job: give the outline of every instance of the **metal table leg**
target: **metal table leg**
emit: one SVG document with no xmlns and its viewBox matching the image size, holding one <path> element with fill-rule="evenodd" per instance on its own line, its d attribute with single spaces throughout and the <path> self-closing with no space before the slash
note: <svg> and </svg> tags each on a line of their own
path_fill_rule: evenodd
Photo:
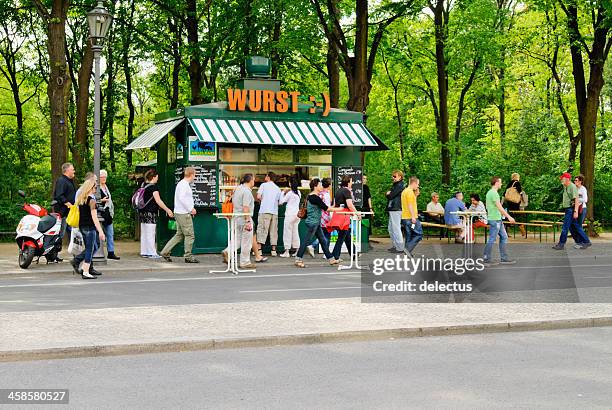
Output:
<svg viewBox="0 0 612 410">
<path fill-rule="evenodd" d="M 232 265 L 232 249 L 233 243 L 232 238 L 233 236 L 231 218 L 227 217 L 224 217 L 227 223 L 227 230 L 228 252 L 228 257 L 227 268 L 224 270 L 210 270 L 209 273 L 222 273 L 233 272 Z"/>
</svg>

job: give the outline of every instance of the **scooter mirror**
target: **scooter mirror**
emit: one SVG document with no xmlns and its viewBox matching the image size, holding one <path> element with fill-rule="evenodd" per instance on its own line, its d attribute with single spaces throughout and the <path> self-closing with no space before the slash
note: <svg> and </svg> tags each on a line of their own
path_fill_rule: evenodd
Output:
<svg viewBox="0 0 612 410">
<path fill-rule="evenodd" d="M 26 196 L 25 192 L 23 190 L 19 190 L 18 193 L 21 197 L 25 198 Z"/>
</svg>

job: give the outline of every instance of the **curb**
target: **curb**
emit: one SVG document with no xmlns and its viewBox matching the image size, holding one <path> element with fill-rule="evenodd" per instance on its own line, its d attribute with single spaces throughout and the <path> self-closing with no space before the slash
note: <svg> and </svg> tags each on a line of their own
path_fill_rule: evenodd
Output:
<svg viewBox="0 0 612 410">
<path fill-rule="evenodd" d="M 192 351 L 302 345 L 347 342 L 388 340 L 418 337 L 442 336 L 510 332 L 598 327 L 612 326 L 612 317 L 591 318 L 491 323 L 444 326 L 382 329 L 304 334 L 203 340 L 176 342 L 158 342 L 135 344 L 88 346 L 81 346 L 30 350 L 0 351 L 0 362 L 28 361 L 111 356 L 162 353 L 186 352 Z"/>
</svg>

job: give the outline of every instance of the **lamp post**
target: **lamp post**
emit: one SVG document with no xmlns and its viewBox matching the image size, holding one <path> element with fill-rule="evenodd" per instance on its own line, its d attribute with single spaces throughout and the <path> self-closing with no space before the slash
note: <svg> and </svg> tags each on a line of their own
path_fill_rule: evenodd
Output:
<svg viewBox="0 0 612 410">
<path fill-rule="evenodd" d="M 101 134 L 100 113 L 101 109 L 100 86 L 100 60 L 102 48 L 112 21 L 112 16 L 104 6 L 103 1 L 99 0 L 97 6 L 87 14 L 89 29 L 89 37 L 94 55 L 94 79 L 95 83 L 94 100 L 94 173 L 97 179 L 98 185 L 95 198 L 100 199 L 100 188 L 99 184 L 100 178 L 101 146 Z M 105 261 L 105 253 L 100 245 L 94 256 L 98 261 Z"/>
</svg>

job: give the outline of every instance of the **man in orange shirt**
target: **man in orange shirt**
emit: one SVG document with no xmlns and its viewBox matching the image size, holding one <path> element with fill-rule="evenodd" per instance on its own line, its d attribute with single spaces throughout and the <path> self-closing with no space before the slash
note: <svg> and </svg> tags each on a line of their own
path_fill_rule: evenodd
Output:
<svg viewBox="0 0 612 410">
<path fill-rule="evenodd" d="M 419 187 L 419 179 L 414 176 L 410 177 L 408 187 L 404 189 L 401 196 L 402 214 L 402 225 L 404 226 L 406 234 L 404 252 L 408 257 L 412 257 L 412 252 L 418 243 L 422 240 L 423 234 L 421 223 L 418 219 L 417 201 L 415 192 Z"/>
</svg>

